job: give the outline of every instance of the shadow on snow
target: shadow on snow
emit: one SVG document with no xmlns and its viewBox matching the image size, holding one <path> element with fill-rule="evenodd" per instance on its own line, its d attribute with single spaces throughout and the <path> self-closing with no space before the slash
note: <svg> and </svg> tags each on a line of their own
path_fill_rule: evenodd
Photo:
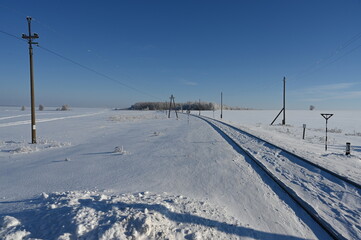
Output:
<svg viewBox="0 0 361 240">
<path fill-rule="evenodd" d="M 12 216 L 20 220 L 25 230 L 32 233 L 29 237 L 38 238 L 53 239 L 65 233 L 70 233 L 76 237 L 76 226 L 74 223 L 74 217 L 76 213 L 73 208 L 66 206 L 53 209 L 48 209 L 42 202 L 47 201 L 41 198 L 29 199 L 22 201 L 7 201 L 0 202 L 0 205 L 5 204 L 15 204 L 21 202 L 26 205 L 34 205 L 26 210 L 15 212 L 0 214 L 1 218 L 7 215 Z M 79 204 L 76 208 L 88 207 L 98 211 L 109 211 L 115 207 L 122 209 L 131 208 L 139 210 L 143 212 L 147 209 L 158 212 L 173 222 L 191 224 L 203 226 L 209 228 L 213 228 L 221 232 L 241 237 L 246 237 L 258 239 L 299 240 L 304 239 L 297 237 L 273 233 L 269 233 L 241 226 L 226 223 L 186 213 L 179 213 L 173 212 L 164 206 L 159 204 L 131 203 L 115 202 L 117 203 L 109 203 L 105 201 L 93 201 L 90 199 L 79 199 Z M 120 221 L 123 219 L 117 219 L 113 216 L 105 216 L 94 229 L 82 236 L 82 239 L 92 238 L 99 236 L 99 233 L 103 233 L 113 225 L 116 221 Z M 132 232 L 125 232 L 125 235 L 130 235 Z"/>
</svg>

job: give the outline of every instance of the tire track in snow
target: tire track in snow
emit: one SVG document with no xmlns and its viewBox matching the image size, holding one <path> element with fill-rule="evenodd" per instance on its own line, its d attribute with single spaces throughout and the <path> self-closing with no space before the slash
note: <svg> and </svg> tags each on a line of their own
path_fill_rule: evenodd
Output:
<svg viewBox="0 0 361 240">
<path fill-rule="evenodd" d="M 32 115 L 30 114 L 20 114 L 22 115 L 17 115 L 4 117 L 0 117 L 0 121 L 10 119 L 24 117 L 29 117 Z M 42 115 L 47 115 L 51 113 L 47 112 L 44 112 L 42 113 L 37 113 L 37 116 Z"/>
<path fill-rule="evenodd" d="M 0 120 L 4 120 L 9 119 L 21 117 L 30 116 L 30 114 L 21 114 L 23 115 L 19 115 L 4 117 L 0 117 Z"/>
<path fill-rule="evenodd" d="M 92 116 L 102 114 L 100 113 L 104 113 L 104 111 L 100 112 L 87 114 L 76 115 L 72 116 L 64 117 L 51 118 L 39 119 L 36 120 L 36 123 L 48 122 L 53 121 L 62 120 L 75 118 L 79 118 Z M 0 127 L 8 127 L 22 125 L 30 124 L 31 122 L 31 120 L 26 120 L 22 121 L 19 121 L 7 123 L 0 124 Z M 25 116 L 27 116 L 26 114 Z"/>
</svg>

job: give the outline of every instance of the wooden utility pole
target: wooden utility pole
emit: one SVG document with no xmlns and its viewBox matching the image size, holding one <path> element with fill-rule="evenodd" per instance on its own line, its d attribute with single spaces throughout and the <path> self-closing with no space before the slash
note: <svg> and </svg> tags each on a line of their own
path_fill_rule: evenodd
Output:
<svg viewBox="0 0 361 240">
<path fill-rule="evenodd" d="M 171 94 L 170 100 L 169 111 L 168 118 L 170 118 L 170 114 L 172 109 L 172 103 L 174 108 L 176 114 L 177 120 L 178 118 L 178 114 L 176 109 L 175 100 L 174 101 L 175 97 L 172 95 Z"/>
<path fill-rule="evenodd" d="M 286 109 L 286 95 L 285 97 L 286 93 L 286 79 L 284 76 L 283 81 L 283 118 L 282 125 L 285 125 L 286 123 L 286 113 L 285 115 Z"/>
<path fill-rule="evenodd" d="M 199 117 L 201 114 L 201 100 L 199 98 Z"/>
<path fill-rule="evenodd" d="M 222 120 L 223 114 L 223 94 L 221 91 L 221 113 L 220 117 Z"/>
<path fill-rule="evenodd" d="M 175 97 L 173 97 L 173 102 L 174 108 L 176 115 L 177 120 L 178 119 L 178 115 L 175 102 Z"/>
<path fill-rule="evenodd" d="M 28 29 L 29 35 L 22 34 L 22 38 L 24 39 L 28 39 L 29 48 L 30 66 L 30 79 L 31 99 L 31 122 L 32 140 L 32 144 L 36 144 L 36 131 L 35 112 L 35 103 L 34 84 L 33 63 L 33 51 L 32 44 L 39 44 L 36 42 L 34 42 L 31 40 L 39 38 L 38 34 L 34 33 L 34 35 L 31 34 L 31 22 L 32 18 L 31 17 L 27 17 L 28 25 Z"/>
<path fill-rule="evenodd" d="M 286 79 L 284 76 L 283 81 L 283 108 L 281 110 L 272 122 L 271 125 L 273 125 L 273 124 L 282 112 L 283 112 L 283 116 L 282 125 L 285 125 L 286 123 L 286 119 L 285 115 L 286 111 L 286 96 L 285 98 L 286 92 Z"/>
<path fill-rule="evenodd" d="M 170 116 L 172 105 L 173 95 L 171 95 L 170 99 L 169 110 L 168 114 L 168 118 L 170 118 Z"/>
</svg>

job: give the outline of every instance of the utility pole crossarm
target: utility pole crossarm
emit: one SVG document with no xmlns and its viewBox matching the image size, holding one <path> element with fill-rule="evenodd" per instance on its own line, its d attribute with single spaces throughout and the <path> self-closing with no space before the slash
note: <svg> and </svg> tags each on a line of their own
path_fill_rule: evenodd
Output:
<svg viewBox="0 0 361 240">
<path fill-rule="evenodd" d="M 35 32 L 32 36 L 31 31 L 31 22 L 32 18 L 30 17 L 25 18 L 27 19 L 28 23 L 28 27 L 29 35 L 23 34 L 22 33 L 22 38 L 24 39 L 28 39 L 28 42 L 31 46 L 31 44 L 38 44 L 37 42 L 33 42 L 30 40 L 39 38 L 39 35 L 36 33 Z"/>
</svg>

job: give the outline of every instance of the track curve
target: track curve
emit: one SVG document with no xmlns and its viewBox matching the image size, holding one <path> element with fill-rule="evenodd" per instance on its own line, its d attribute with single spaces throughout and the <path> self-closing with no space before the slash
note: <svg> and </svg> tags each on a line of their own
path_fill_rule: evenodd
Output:
<svg viewBox="0 0 361 240">
<path fill-rule="evenodd" d="M 359 239 L 361 236 L 361 226 L 358 222 L 361 216 L 361 212 L 357 204 L 361 203 L 361 185 L 355 182 L 309 161 L 275 145 L 224 122 L 207 117 L 192 115 L 195 117 L 202 119 L 229 138 L 231 141 L 239 147 L 259 166 L 302 208 L 334 239 Z M 347 197 L 354 196 L 352 197 L 357 202 L 353 205 L 345 205 L 342 201 Z"/>
</svg>

